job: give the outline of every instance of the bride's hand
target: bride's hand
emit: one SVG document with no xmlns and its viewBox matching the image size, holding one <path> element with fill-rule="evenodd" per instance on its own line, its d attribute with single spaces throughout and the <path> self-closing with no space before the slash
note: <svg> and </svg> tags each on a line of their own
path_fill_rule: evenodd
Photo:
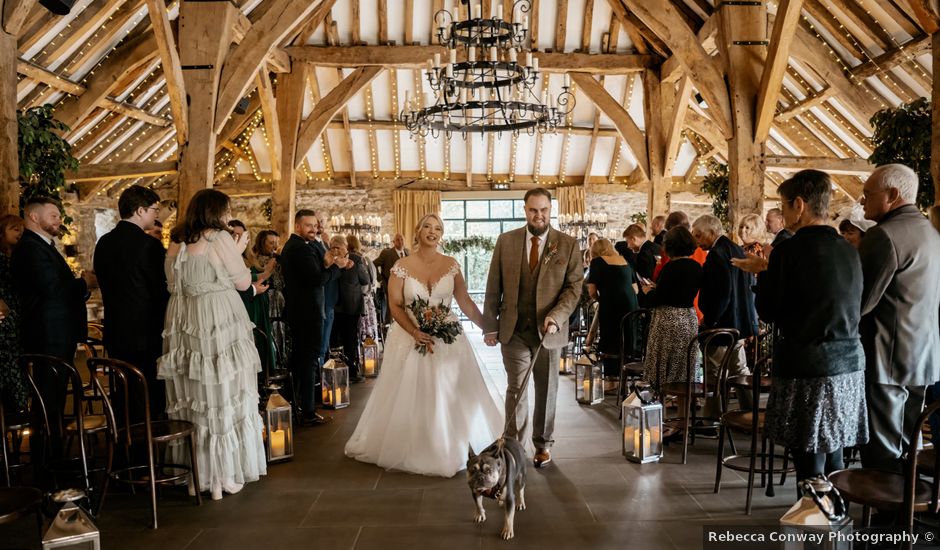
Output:
<svg viewBox="0 0 940 550">
<path fill-rule="evenodd" d="M 416 343 L 416 344 L 425 346 L 429 353 L 433 353 L 433 348 L 434 342 L 433 337 L 423 332 L 416 328 L 412 335 Z"/>
</svg>

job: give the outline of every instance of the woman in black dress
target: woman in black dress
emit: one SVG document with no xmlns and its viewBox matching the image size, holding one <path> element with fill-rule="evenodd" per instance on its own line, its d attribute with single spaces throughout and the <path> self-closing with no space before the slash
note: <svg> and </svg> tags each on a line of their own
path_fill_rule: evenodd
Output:
<svg viewBox="0 0 940 550">
<path fill-rule="evenodd" d="M 830 176 L 820 171 L 803 170 L 778 187 L 787 228 L 794 232 L 793 237 L 777 245 L 767 261 L 754 257 L 731 261 L 740 268 L 758 274 L 756 305 L 761 320 L 775 323 L 778 333 L 773 352 L 772 384 L 767 406 L 765 429 L 770 439 L 791 449 L 798 481 L 843 468 L 842 448 L 865 444 L 868 438 L 865 380 L 865 358 L 858 331 L 863 284 L 862 266 L 856 250 L 827 223 L 831 190 Z"/>
<path fill-rule="evenodd" d="M 637 297 L 634 285 L 634 272 L 623 257 L 617 253 L 608 239 L 598 239 L 590 249 L 592 259 L 589 274 L 586 280 L 588 291 L 592 299 L 597 300 L 599 307 L 598 316 L 599 324 L 600 352 L 619 357 L 621 345 L 620 325 L 623 316 L 638 309 Z M 604 374 L 608 377 L 619 376 L 620 362 L 613 356 L 604 360 Z M 624 347 L 629 350 L 634 344 L 635 339 L 631 337 Z"/>
<path fill-rule="evenodd" d="M 686 381 L 688 344 L 698 333 L 698 320 L 693 304 L 702 284 L 703 270 L 699 262 L 691 257 L 697 246 L 689 230 L 684 226 L 676 226 L 667 232 L 664 239 L 664 249 L 670 260 L 662 269 L 655 285 L 644 285 L 643 290 L 653 310 L 644 363 L 644 379 L 656 385 Z"/>
<path fill-rule="evenodd" d="M 20 239 L 25 228 L 23 219 L 11 214 L 0 216 L 0 390 L 4 404 L 10 413 L 26 406 L 28 395 L 27 383 L 17 363 L 17 358 L 20 352 L 18 306 L 10 270 L 10 259 L 13 249 Z"/>
</svg>

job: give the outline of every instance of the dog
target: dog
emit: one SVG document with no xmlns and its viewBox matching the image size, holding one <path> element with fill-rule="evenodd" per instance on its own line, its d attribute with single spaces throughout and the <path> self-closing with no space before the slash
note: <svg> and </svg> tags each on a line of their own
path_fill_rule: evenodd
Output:
<svg viewBox="0 0 940 550">
<path fill-rule="evenodd" d="M 515 510 L 525 510 L 526 453 L 522 445 L 513 438 L 505 437 L 498 440 L 485 449 L 477 456 L 470 447 L 467 464 L 467 478 L 471 493 L 476 505 L 475 523 L 483 523 L 487 519 L 483 504 L 483 497 L 495 499 L 505 510 L 505 520 L 501 535 L 505 541 L 514 537 L 514 522 Z"/>
</svg>

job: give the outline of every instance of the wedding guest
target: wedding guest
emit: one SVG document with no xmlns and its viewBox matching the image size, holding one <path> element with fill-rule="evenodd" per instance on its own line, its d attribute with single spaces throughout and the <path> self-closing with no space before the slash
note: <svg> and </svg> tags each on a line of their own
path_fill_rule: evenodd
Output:
<svg viewBox="0 0 940 550">
<path fill-rule="evenodd" d="M 333 269 L 335 262 L 332 253 L 327 250 L 321 258 L 313 244 L 318 234 L 319 222 L 313 210 L 301 209 L 295 215 L 294 231 L 285 244 L 278 259 L 283 271 L 284 279 L 285 315 L 292 337 L 290 363 L 299 403 L 295 404 L 300 410 L 304 421 L 314 424 L 322 424 L 329 421 L 315 412 L 317 404 L 322 402 L 319 360 L 324 316 L 324 284 L 328 279 L 338 276 L 338 270 Z"/>
<path fill-rule="evenodd" d="M 693 224 L 692 233 L 699 247 L 708 252 L 703 268 L 702 287 L 699 294 L 699 306 L 703 314 L 702 329 L 727 328 L 737 330 L 740 338 L 731 351 L 731 358 L 728 368 L 729 376 L 749 375 L 744 344 L 745 340 L 758 334 L 758 325 L 750 274 L 732 265 L 731 258 L 746 258 L 743 249 L 724 236 L 721 221 L 716 217 L 708 214 L 698 217 Z M 705 360 L 709 376 L 714 381 L 718 373 L 721 359 L 727 351 L 725 346 L 715 346 Z M 705 417 L 712 417 L 717 411 L 717 403 L 711 398 L 706 401 Z M 745 391 L 739 394 L 743 407 L 748 408 L 750 397 Z"/>
<path fill-rule="evenodd" d="M 582 251 L 583 263 L 583 268 L 587 270 L 593 258 L 591 254 L 591 250 L 593 246 L 597 241 L 599 237 L 597 233 L 591 230 L 587 238 L 587 247 Z"/>
<path fill-rule="evenodd" d="M 645 279 L 652 281 L 657 261 L 657 257 L 662 255 L 662 250 L 661 246 L 647 239 L 645 230 L 641 224 L 632 224 L 624 230 L 624 237 L 629 247 L 635 254 L 635 264 L 631 264 L 637 274 Z"/>
<path fill-rule="evenodd" d="M 193 195 L 180 223 L 173 229 L 166 264 L 167 279 L 170 292 L 164 336 L 164 354 L 159 361 L 158 376 L 166 382 L 167 408 L 170 418 L 189 421 L 196 425 L 195 442 L 200 487 L 191 490 L 210 491 L 213 500 L 221 499 L 224 492 L 234 494 L 241 490 L 244 484 L 267 474 L 256 376 L 261 369 L 260 358 L 253 340 L 251 323 L 237 291 L 250 289 L 252 276 L 241 257 L 248 244 L 247 232 L 234 240 L 226 224 L 231 219 L 230 198 L 218 190 L 203 189 Z M 185 464 L 186 456 L 175 456 L 175 461 Z"/>
<path fill-rule="evenodd" d="M 866 357 L 867 394 L 870 440 L 862 450 L 863 466 L 899 471 L 901 458 L 916 420 L 924 405 L 926 386 L 940 380 L 940 315 L 940 235 L 923 216 L 915 205 L 918 188 L 918 175 L 906 165 L 890 164 L 876 168 L 864 185 L 862 201 L 866 219 L 877 222 L 866 234 L 859 248 L 864 278 L 864 288 L 861 304 L 862 321 L 860 329 Z"/>
<path fill-rule="evenodd" d="M 672 229 L 679 226 L 684 227 L 691 232 L 691 224 L 687 214 L 682 211 L 671 212 L 666 218 L 665 223 L 665 228 L 667 232 Z M 670 260 L 668 254 L 663 253 L 654 271 L 653 282 L 658 281 L 659 274 L 664 267 Z M 707 255 L 707 251 L 697 246 L 691 257 L 701 265 L 704 265 Z M 699 323 L 703 321 L 703 315 L 699 307 L 699 298 L 696 294 L 693 304 Z"/>
<path fill-rule="evenodd" d="M 271 331 L 269 335 L 274 346 L 276 357 L 275 364 L 277 369 L 287 369 L 290 355 L 290 337 L 284 313 L 285 302 L 284 293 L 285 284 L 282 267 L 277 261 L 280 244 L 280 238 L 277 232 L 267 229 L 259 232 L 252 249 L 260 265 L 267 266 L 274 262 L 273 270 L 268 279 L 269 286 L 267 293 L 269 304 L 269 317 L 271 325 Z"/>
<path fill-rule="evenodd" d="M 621 235 L 623 240 L 616 242 L 614 245 L 616 252 L 620 254 L 635 271 L 636 257 L 636 253 L 631 248 L 627 236 L 628 234 L 626 230 Z"/>
<path fill-rule="evenodd" d="M 272 328 L 269 312 L 270 306 L 268 294 L 268 281 L 276 265 L 276 261 L 270 261 L 266 264 L 260 264 L 251 247 L 246 247 L 242 254 L 243 261 L 251 273 L 252 282 L 249 288 L 239 292 L 251 322 L 256 327 L 264 333 L 263 335 L 254 331 L 254 341 L 263 365 L 269 369 L 275 367 L 276 355 L 273 343 L 270 339 Z M 235 240 L 244 239 L 251 240 L 246 226 L 239 220 L 233 219 L 227 222 Z"/>
<path fill-rule="evenodd" d="M 45 196 L 29 199 L 24 208 L 26 230 L 11 257 L 11 269 L 20 307 L 20 336 L 23 353 L 51 355 L 72 363 L 78 342 L 84 341 L 87 333 L 87 314 L 85 304 L 89 290 L 98 284 L 93 271 L 84 271 L 80 277 L 74 276 L 65 259 L 55 247 L 54 239 L 60 235 L 62 222 L 59 203 Z"/>
<path fill-rule="evenodd" d="M 347 244 L 350 255 L 360 256 L 368 281 L 360 286 L 363 299 L 363 314 L 359 317 L 358 328 L 358 341 L 363 341 L 367 338 L 379 339 L 378 320 L 374 297 L 374 290 L 377 279 L 376 270 L 373 262 L 364 255 L 360 240 L 356 235 L 348 235 Z"/>
<path fill-rule="evenodd" d="M 338 283 L 338 298 L 335 309 L 336 313 L 336 325 L 345 355 L 349 361 L 350 375 L 351 379 L 357 382 L 363 379 L 359 361 L 359 321 L 364 312 L 364 303 L 362 287 L 369 282 L 368 275 L 363 259 L 359 254 L 353 253 L 348 249 L 347 238 L 340 235 L 332 238 L 330 243 L 332 251 L 335 257 L 346 258 L 352 262 L 352 267 L 342 270 Z"/>
<path fill-rule="evenodd" d="M 633 270 L 627 263 L 614 249 L 608 239 L 598 239 L 590 250 L 592 258 L 589 275 L 585 281 L 591 298 L 597 301 L 599 305 L 597 314 L 600 343 L 599 348 L 606 357 L 604 361 L 604 376 L 615 377 L 620 374 L 621 322 L 624 315 L 638 309 Z M 632 350 L 636 340 L 635 334 L 624 343 L 626 350 Z"/>
<path fill-rule="evenodd" d="M 644 379 L 659 386 L 665 383 L 686 381 L 687 357 L 687 345 L 698 333 L 698 320 L 693 304 L 702 284 L 702 266 L 691 257 L 697 247 L 693 236 L 685 226 L 679 225 L 669 230 L 664 237 L 664 251 L 672 259 L 663 268 L 656 283 L 643 285 L 652 314 L 644 362 Z"/>
<path fill-rule="evenodd" d="M 17 363 L 17 359 L 21 352 L 19 339 L 20 321 L 20 309 L 15 291 L 10 262 L 13 250 L 19 242 L 25 229 L 24 220 L 15 215 L 10 214 L 0 216 L 0 395 L 8 413 L 26 408 L 29 391 L 23 374 Z"/>
<path fill-rule="evenodd" d="M 780 208 L 772 208 L 768 210 L 765 219 L 765 227 L 767 234 L 773 237 L 772 241 L 769 246 L 765 247 L 765 254 L 768 258 L 773 248 L 793 235 L 786 227 L 782 211 Z"/>
<path fill-rule="evenodd" d="M 765 426 L 768 437 L 791 450 L 798 481 L 844 468 L 842 449 L 864 444 L 868 439 L 865 397 L 865 358 L 858 331 L 863 282 L 862 269 L 857 252 L 827 224 L 832 182 L 826 173 L 805 169 L 782 183 L 778 189 L 787 228 L 794 232 L 792 237 L 778 244 L 769 260 L 754 256 L 744 261 L 732 260 L 736 266 L 758 274 L 756 305 L 762 320 L 775 324 L 779 334 L 773 353 L 773 378 L 767 405 Z"/>
<path fill-rule="evenodd" d="M 396 233 L 392 240 L 392 247 L 382 250 L 378 257 L 374 262 L 379 274 L 380 290 L 378 294 L 378 302 L 380 318 L 386 324 L 390 322 L 390 316 L 387 299 L 388 283 L 391 276 L 391 269 L 398 260 L 409 255 L 409 250 L 404 247 L 404 236 L 400 233 Z"/>
<path fill-rule="evenodd" d="M 104 309 L 104 345 L 110 357 L 128 362 L 142 371 L 147 379 L 150 401 L 150 413 L 153 418 L 163 418 L 166 411 L 165 387 L 162 381 L 157 379 L 157 361 L 162 353 L 164 322 L 169 295 L 164 267 L 166 252 L 161 242 L 149 235 L 159 211 L 159 196 L 152 190 L 146 187 L 135 185 L 124 190 L 118 199 L 118 208 L 121 219 L 114 229 L 100 238 L 94 251 L 94 268 L 100 285 Z M 135 421 L 144 421 L 143 402 L 132 403 L 129 412 Z"/>
<path fill-rule="evenodd" d="M 664 243 L 664 239 L 667 232 L 665 225 L 666 220 L 666 216 L 658 215 L 651 220 L 651 233 L 654 237 L 652 242 L 662 247 Z"/>
<path fill-rule="evenodd" d="M 876 224 L 868 220 L 847 218 L 842 220 L 839 225 L 839 234 L 855 248 L 858 249 L 867 231 Z"/>
<path fill-rule="evenodd" d="M 143 231 L 147 234 L 155 238 L 162 243 L 163 239 L 163 224 L 159 219 L 155 219 L 153 225 L 150 229 Z"/>
<path fill-rule="evenodd" d="M 763 243 L 764 233 L 763 220 L 756 214 L 747 214 L 740 219 L 738 226 L 738 237 L 741 239 L 742 247 L 746 255 L 755 255 L 766 259 L 765 249 Z"/>
</svg>

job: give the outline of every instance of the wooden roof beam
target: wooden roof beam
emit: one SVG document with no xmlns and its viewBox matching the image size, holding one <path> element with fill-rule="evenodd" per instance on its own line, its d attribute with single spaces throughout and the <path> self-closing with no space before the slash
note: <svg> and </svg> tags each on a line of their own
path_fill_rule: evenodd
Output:
<svg viewBox="0 0 940 550">
<path fill-rule="evenodd" d="M 90 182 L 102 180 L 109 180 L 164 175 L 177 173 L 177 161 L 166 161 L 164 162 L 142 162 L 124 163 L 90 164 L 80 165 L 77 171 L 67 171 L 65 175 L 67 182 Z"/>
<path fill-rule="evenodd" d="M 36 0 L 4 0 L 3 4 L 2 15 L 3 31 L 12 36 L 17 36 L 27 20 L 30 12 L 38 1 Z"/>
<path fill-rule="evenodd" d="M 800 21 L 802 0 L 780 0 L 771 38 L 766 61 L 764 65 L 757 97 L 757 107 L 755 120 L 754 141 L 760 143 L 767 139 L 775 115 L 777 102 L 785 73 L 788 66 L 790 46 L 795 35 L 795 31 Z"/>
<path fill-rule="evenodd" d="M 160 56 L 162 70 L 166 81 L 177 142 L 182 145 L 188 140 L 188 114 L 185 85 L 180 60 L 179 52 L 166 9 L 165 0 L 146 0 L 147 8 Z"/>
<path fill-rule="evenodd" d="M 876 169 L 867 159 L 857 158 L 813 157 L 766 155 L 762 158 L 767 171 L 780 172 L 794 172 L 806 169 L 814 169 L 824 171 L 831 174 L 866 176 Z"/>
</svg>

